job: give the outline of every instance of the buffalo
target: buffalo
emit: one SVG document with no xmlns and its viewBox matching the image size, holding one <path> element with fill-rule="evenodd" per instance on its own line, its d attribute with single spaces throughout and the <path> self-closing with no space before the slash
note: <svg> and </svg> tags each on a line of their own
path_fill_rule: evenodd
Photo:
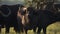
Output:
<svg viewBox="0 0 60 34">
<path fill-rule="evenodd" d="M 47 9 L 43 10 L 37 10 L 31 7 L 30 7 L 26 9 L 28 10 L 26 11 L 29 11 L 29 15 L 28 16 L 29 20 L 29 24 L 28 24 L 24 27 L 25 31 L 26 34 L 27 34 L 27 30 L 29 30 L 33 29 L 34 33 L 36 33 L 36 28 L 38 28 L 37 33 L 38 34 L 40 34 L 41 30 L 42 29 L 43 29 L 43 33 L 46 34 L 46 29 L 48 25 L 49 27 L 49 25 L 54 23 L 58 21 L 60 21 L 60 13 L 59 15 L 60 12 L 53 12 L 56 10 L 50 10 L 52 9 L 48 10 Z"/>
<path fill-rule="evenodd" d="M 5 24 L 6 29 L 6 33 L 9 33 L 9 29 L 10 27 L 14 27 L 14 30 L 19 33 L 20 31 L 19 27 L 18 27 L 17 14 L 20 6 L 21 7 L 23 5 L 17 4 L 15 5 L 1 5 L 0 8 L 0 30 Z"/>
<path fill-rule="evenodd" d="M 20 19 L 18 19 L 20 24 L 21 31 L 24 32 L 24 30 L 26 34 L 27 34 L 28 29 L 29 30 L 32 30 L 33 28 L 33 32 L 36 33 L 37 24 L 38 20 L 38 14 L 36 13 L 37 9 L 36 11 L 33 7 L 28 7 L 26 11 L 28 12 L 26 13 L 27 12 L 23 12 L 22 11 L 23 15 L 28 14 L 27 16 L 28 20 L 28 22 L 25 20 L 26 21 L 23 25 L 21 21 L 22 21 L 21 17 L 17 17 Z M 26 20 L 26 15 L 25 18 Z M 21 13 L 20 15 L 22 15 Z"/>
</svg>

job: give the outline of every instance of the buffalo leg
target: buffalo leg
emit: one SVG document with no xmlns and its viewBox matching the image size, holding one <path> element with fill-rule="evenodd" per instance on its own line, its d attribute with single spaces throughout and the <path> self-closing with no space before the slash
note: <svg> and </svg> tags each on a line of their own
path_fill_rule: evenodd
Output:
<svg viewBox="0 0 60 34">
<path fill-rule="evenodd" d="M 33 30 L 34 34 L 36 34 L 36 27 L 34 27 Z"/>
<path fill-rule="evenodd" d="M 0 34 L 1 32 L 1 27 L 0 29 Z"/>
<path fill-rule="evenodd" d="M 8 25 L 6 25 L 6 32 L 5 30 L 6 34 L 10 34 L 9 33 L 10 26 Z"/>
<path fill-rule="evenodd" d="M 47 27 L 43 28 L 43 33 L 46 34 L 46 28 Z"/>
<path fill-rule="evenodd" d="M 42 27 L 40 26 L 39 25 L 37 32 L 37 34 L 40 34 L 41 32 Z"/>
<path fill-rule="evenodd" d="M 25 34 L 27 34 L 27 31 L 29 30 L 25 29 Z"/>
<path fill-rule="evenodd" d="M 14 28 L 14 29 L 16 33 L 17 34 L 17 33 L 20 34 L 20 29 L 17 23 L 16 25 L 15 23 Z"/>
</svg>

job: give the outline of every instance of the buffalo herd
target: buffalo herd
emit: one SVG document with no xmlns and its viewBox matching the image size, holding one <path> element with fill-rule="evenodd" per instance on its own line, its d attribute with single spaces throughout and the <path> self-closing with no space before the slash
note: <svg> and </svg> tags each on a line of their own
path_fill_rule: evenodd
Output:
<svg viewBox="0 0 60 34">
<path fill-rule="evenodd" d="M 16 4 L 16 5 L 2 5 L 0 6 L 0 32 L 1 32 L 1 28 L 4 28 L 5 25 L 5 28 L 6 28 L 6 33 L 9 33 L 9 29 L 10 27 L 14 27 L 14 29 L 17 33 L 24 32 L 25 31 L 26 34 L 28 34 L 27 31 L 33 29 L 34 34 L 40 34 L 41 33 L 41 29 L 43 29 L 43 34 L 46 34 L 46 28 L 47 28 L 47 26 L 49 26 L 51 24 L 55 23 L 55 22 L 60 21 L 60 12 L 58 10 L 56 10 L 57 8 L 59 8 L 58 6 L 59 6 L 60 4 L 53 5 L 55 6 L 54 8 L 50 8 L 50 10 L 48 10 L 48 8 L 45 8 L 45 9 L 36 9 L 34 7 L 27 7 L 27 9 L 23 11 L 22 10 L 20 11 L 21 7 L 25 7 L 19 4 Z M 28 24 L 27 21 L 24 24 L 22 24 L 22 19 L 21 16 L 18 16 L 18 12 L 21 13 L 21 15 L 25 16 L 24 19 L 26 19 L 27 20 L 26 18 L 26 13 L 28 13 L 27 19 L 28 18 Z M 47 7 L 52 7 L 52 5 L 51 6 L 47 5 Z M 37 30 L 37 28 L 39 29 Z M 36 30 L 38 31 L 36 32 Z M 26 11 L 28 11 L 26 12 Z M 56 9 L 55 8 L 56 8 Z"/>
</svg>

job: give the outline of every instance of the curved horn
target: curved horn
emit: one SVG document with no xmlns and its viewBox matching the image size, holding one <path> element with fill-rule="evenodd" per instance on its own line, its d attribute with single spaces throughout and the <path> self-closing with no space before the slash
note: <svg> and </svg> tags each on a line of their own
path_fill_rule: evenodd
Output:
<svg viewBox="0 0 60 34">
<path fill-rule="evenodd" d="M 7 17 L 11 14 L 11 10 L 7 7 L 9 11 L 9 12 L 6 16 L 1 10 L 1 14 L 5 17 Z"/>
</svg>

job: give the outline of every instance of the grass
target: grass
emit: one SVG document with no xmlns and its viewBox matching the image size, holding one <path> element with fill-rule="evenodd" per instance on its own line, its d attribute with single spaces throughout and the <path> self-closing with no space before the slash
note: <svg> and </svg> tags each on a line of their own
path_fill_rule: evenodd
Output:
<svg viewBox="0 0 60 34">
<path fill-rule="evenodd" d="M 60 26 L 59 22 L 52 24 L 47 27 L 47 34 L 60 34 Z M 8 34 L 16 34 L 13 27 L 10 28 L 10 33 Z M 2 28 L 1 31 L 2 31 L 1 34 L 5 34 L 5 28 Z M 33 32 L 34 31 L 30 30 L 29 29 L 28 34 L 33 34 Z"/>
</svg>

